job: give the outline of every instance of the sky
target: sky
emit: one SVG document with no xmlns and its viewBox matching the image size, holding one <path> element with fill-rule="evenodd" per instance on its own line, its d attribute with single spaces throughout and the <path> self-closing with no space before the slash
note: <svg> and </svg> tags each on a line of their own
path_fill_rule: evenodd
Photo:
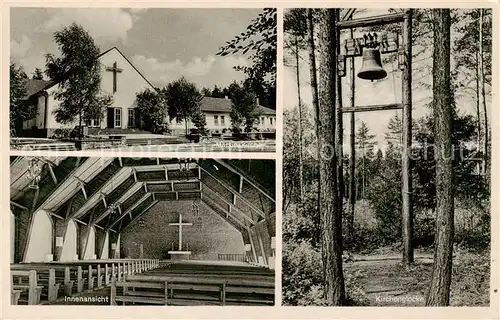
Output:
<svg viewBox="0 0 500 320">
<path fill-rule="evenodd" d="M 157 8 L 147 9 L 104 8 L 11 8 L 11 61 L 20 64 L 30 76 L 36 67 L 43 69 L 45 65 L 45 53 L 60 55 L 52 35 L 74 21 L 84 27 L 94 39 L 102 52 L 115 46 L 155 85 L 162 86 L 183 76 L 195 83 L 200 89 L 204 86 L 212 88 L 215 84 L 223 88 L 235 80 L 244 80 L 243 72 L 233 70 L 234 65 L 249 65 L 248 57 L 240 55 L 215 56 L 219 48 L 245 30 L 250 21 L 258 15 L 261 9 L 179 9 Z"/>
<path fill-rule="evenodd" d="M 388 74 L 385 79 L 373 82 L 355 77 L 355 105 L 367 105 L 401 103 L 401 94 L 402 90 L 401 73 L 398 69 L 397 63 L 382 65 Z M 424 105 L 432 101 L 432 90 L 424 88 L 417 83 L 421 81 L 432 84 L 432 47 L 413 60 L 413 84 L 412 101 L 413 105 L 412 114 L 413 119 L 419 118 L 429 113 L 430 109 Z M 359 127 L 363 120 L 368 126 L 371 133 L 376 135 L 375 140 L 381 145 L 385 142 L 384 138 L 390 118 L 397 114 L 402 115 L 402 110 L 389 110 L 385 111 L 376 111 L 360 113 L 356 113 L 355 127 Z M 298 105 L 297 84 L 295 65 L 295 61 L 284 54 L 289 66 L 284 66 L 283 85 L 283 102 L 285 110 L 294 108 Z M 301 99 L 305 105 L 312 106 L 312 96 L 310 84 L 309 59 L 308 52 L 304 51 L 301 55 L 299 74 L 300 74 Z M 462 94 L 456 101 L 460 111 L 475 114 L 475 97 L 468 94 Z M 350 106 L 350 61 L 346 63 L 347 76 L 342 78 L 342 86 L 343 106 Z M 348 144 L 350 129 L 349 122 L 351 114 L 344 114 L 343 120 L 344 126 L 344 144 Z M 354 18 L 384 14 L 388 13 L 388 9 L 370 10 L 355 14 Z M 356 74 L 362 68 L 362 57 L 356 57 L 354 65 Z M 348 32 L 342 32 L 341 41 L 349 36 Z M 489 109 L 491 109 L 491 96 L 487 101 Z M 362 36 L 362 33 L 354 33 L 354 37 Z M 320 63 L 318 56 L 316 63 Z"/>
</svg>

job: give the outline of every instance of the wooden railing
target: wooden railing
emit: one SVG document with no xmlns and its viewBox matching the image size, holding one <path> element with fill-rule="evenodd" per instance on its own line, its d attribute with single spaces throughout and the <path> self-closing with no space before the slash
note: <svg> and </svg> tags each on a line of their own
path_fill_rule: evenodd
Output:
<svg viewBox="0 0 500 320">
<path fill-rule="evenodd" d="M 246 258 L 245 254 L 237 254 L 225 253 L 223 254 L 219 253 L 218 256 L 218 260 L 221 261 L 231 261 L 246 262 Z"/>
<path fill-rule="evenodd" d="M 144 259 L 130 260 L 110 259 L 108 260 L 85 260 L 70 262 L 36 263 L 17 264 L 11 265 L 11 276 L 12 280 L 11 297 L 11 303 L 15 305 L 20 302 L 31 305 L 56 301 L 61 295 L 70 296 L 75 293 L 80 293 L 86 290 L 90 291 L 111 285 L 111 279 L 116 278 L 121 280 L 126 276 L 140 273 L 154 269 L 159 267 L 159 259 Z"/>
</svg>

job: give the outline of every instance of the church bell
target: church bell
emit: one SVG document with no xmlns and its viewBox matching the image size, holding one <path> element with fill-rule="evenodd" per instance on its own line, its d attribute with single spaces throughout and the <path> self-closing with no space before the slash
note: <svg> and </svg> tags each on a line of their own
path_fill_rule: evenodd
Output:
<svg viewBox="0 0 500 320">
<path fill-rule="evenodd" d="M 358 72 L 357 76 L 362 79 L 369 80 L 379 80 L 384 78 L 387 76 L 387 72 L 382 68 L 381 57 L 380 50 L 371 48 L 367 48 L 363 50 L 363 62 L 361 70 Z"/>
</svg>

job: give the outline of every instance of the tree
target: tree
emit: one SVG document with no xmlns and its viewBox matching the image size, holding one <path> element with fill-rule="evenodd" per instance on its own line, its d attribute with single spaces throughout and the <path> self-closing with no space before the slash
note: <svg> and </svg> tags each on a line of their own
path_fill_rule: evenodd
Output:
<svg viewBox="0 0 500 320">
<path fill-rule="evenodd" d="M 204 134 L 206 129 L 205 128 L 207 124 L 206 121 L 206 116 L 199 110 L 193 114 L 191 118 L 194 126 L 199 130 L 197 131 L 201 134 Z"/>
<path fill-rule="evenodd" d="M 187 120 L 193 116 L 200 108 L 201 101 L 203 97 L 197 89 L 195 83 L 189 82 L 186 78 L 182 77 L 181 78 L 169 84 L 164 88 L 163 92 L 165 96 L 168 107 L 168 114 L 170 119 L 181 118 L 185 120 L 185 131 L 187 135 L 188 133 Z"/>
<path fill-rule="evenodd" d="M 223 56 L 240 53 L 244 55 L 250 52 L 251 66 L 235 66 L 236 70 L 242 71 L 246 74 L 245 85 L 253 91 L 260 99 L 262 105 L 275 109 L 276 105 L 276 68 L 277 46 L 277 10 L 274 8 L 264 8 L 262 12 L 247 26 L 246 31 L 238 35 L 218 50 L 217 55 Z"/>
<path fill-rule="evenodd" d="M 251 131 L 255 122 L 261 114 L 257 104 L 257 95 L 243 86 L 238 85 L 237 83 L 230 84 L 231 90 L 231 98 L 232 106 L 230 115 L 233 128 L 234 132 L 239 132 L 241 126 L 244 125 L 245 129 L 247 132 Z"/>
<path fill-rule="evenodd" d="M 26 86 L 25 88 L 26 81 L 25 74 L 22 67 L 18 67 L 13 62 L 10 66 L 10 99 L 9 103 L 10 107 L 10 128 L 12 136 L 17 136 L 22 130 L 24 121 L 34 118 L 36 115 L 37 109 L 36 104 L 30 103 L 26 96 Z"/>
<path fill-rule="evenodd" d="M 221 89 L 216 85 L 215 84 L 213 91 L 212 89 L 211 97 L 222 98 L 223 98 L 224 95 Z"/>
<path fill-rule="evenodd" d="M 209 88 L 203 87 L 201 91 L 201 93 L 203 96 L 210 97 L 212 96 L 212 92 Z"/>
<path fill-rule="evenodd" d="M 487 86 L 489 86 L 489 95 L 491 91 L 492 42 L 491 9 L 475 8 L 476 9 L 462 10 L 458 13 L 459 17 L 457 22 L 454 26 L 454 30 L 458 35 L 454 42 L 454 48 L 453 52 L 458 72 L 456 72 L 456 84 L 462 93 L 472 93 L 475 97 L 476 106 L 478 146 L 482 143 L 483 155 L 483 167 L 488 173 L 489 154 L 488 145 L 490 140 L 489 135 L 488 118 L 486 102 Z M 481 126 L 481 108 L 484 121 Z"/>
<path fill-rule="evenodd" d="M 398 113 L 395 116 L 390 118 L 389 121 L 388 128 L 388 132 L 385 133 L 385 140 L 392 143 L 401 144 L 402 136 L 402 120 Z"/>
<path fill-rule="evenodd" d="M 322 236 L 322 253 L 324 277 L 324 297 L 329 305 L 343 305 L 345 298 L 345 292 L 342 262 L 342 203 L 338 196 L 337 173 L 337 157 L 335 145 L 335 108 L 333 104 L 336 100 L 335 94 L 337 73 L 336 40 L 338 9 L 324 9 L 321 14 L 320 33 L 320 64 L 319 107 L 320 131 L 318 145 L 321 155 L 319 160 L 321 192 L 320 208 Z"/>
<path fill-rule="evenodd" d="M 434 262 L 429 291 L 426 300 L 426 306 L 449 306 L 450 289 L 452 272 L 452 262 L 454 227 L 454 199 L 452 149 L 452 102 L 453 98 L 451 88 L 450 63 L 450 38 L 451 18 L 449 9 L 434 9 L 433 14 L 434 21 L 433 86 L 433 103 L 435 123 L 434 129 L 436 140 L 435 147 L 436 169 L 436 237 L 434 253 Z"/>
<path fill-rule="evenodd" d="M 363 198 L 365 197 L 365 191 L 367 186 L 366 181 L 367 161 L 366 157 L 370 158 L 373 154 L 373 149 L 376 143 L 372 141 L 375 137 L 375 135 L 369 133 L 369 128 L 366 123 L 362 121 L 356 135 L 356 143 L 358 148 L 361 152 L 361 157 L 357 159 L 361 162 L 361 182 L 362 180 L 361 189 L 361 193 L 357 193 Z"/>
<path fill-rule="evenodd" d="M 299 121 L 298 122 L 299 127 L 298 130 L 299 160 L 299 181 L 300 199 L 302 199 L 304 194 L 303 169 L 303 153 L 302 148 L 303 144 L 302 131 L 302 105 L 300 79 L 300 58 L 299 60 L 300 52 L 304 46 L 304 42 L 307 32 L 306 9 L 302 8 L 296 8 L 286 11 L 284 19 L 284 32 L 289 35 L 289 37 L 293 39 L 291 44 L 286 47 L 293 53 L 295 62 L 296 80 L 297 86 L 298 108 Z"/>
<path fill-rule="evenodd" d="M 307 11 L 307 37 L 309 54 L 310 74 L 310 80 L 312 95 L 312 102 L 314 113 L 316 140 L 319 141 L 320 122 L 319 115 L 319 104 L 318 83 L 317 76 L 316 55 L 315 32 L 314 26 L 317 21 L 315 18 L 315 13 L 314 9 L 309 8 Z M 317 194 L 318 208 L 321 204 L 321 184 L 317 182 Z M 320 157 L 320 151 L 318 147 L 317 152 L 317 156 L 318 162 Z"/>
<path fill-rule="evenodd" d="M 489 135 L 487 111 L 486 101 L 485 86 L 485 76 L 484 51 L 483 41 L 484 19 L 484 9 L 480 7 L 479 30 L 479 40 L 478 65 L 479 83 L 481 102 L 483 109 L 485 125 L 484 126 L 484 140 L 483 144 L 484 156 L 484 168 L 486 172 L 489 172 L 488 167 L 488 145 Z"/>
<path fill-rule="evenodd" d="M 105 110 L 113 101 L 111 96 L 101 94 L 100 86 L 101 82 L 100 64 L 98 59 L 100 52 L 91 36 L 80 26 L 74 23 L 72 25 L 54 33 L 55 41 L 61 53 L 61 57 L 56 57 L 52 54 L 46 54 L 46 74 L 52 80 L 58 82 L 58 89 L 54 94 L 54 98 L 61 101 L 54 113 L 56 121 L 65 124 L 73 123 L 78 117 L 79 127 L 79 137 L 81 138 L 83 133 L 82 128 L 82 123 L 102 116 Z"/>
<path fill-rule="evenodd" d="M 42 70 L 40 68 L 36 68 L 34 72 L 33 71 L 33 75 L 32 79 L 39 80 L 43 80 L 44 78 Z"/>
<path fill-rule="evenodd" d="M 149 89 L 145 89 L 144 91 L 137 93 L 136 97 L 137 109 L 138 114 L 139 112 L 139 117 L 144 123 L 144 129 L 155 133 L 159 133 L 164 130 L 166 115 L 167 117 L 167 105 L 164 96 L 155 91 Z"/>
</svg>

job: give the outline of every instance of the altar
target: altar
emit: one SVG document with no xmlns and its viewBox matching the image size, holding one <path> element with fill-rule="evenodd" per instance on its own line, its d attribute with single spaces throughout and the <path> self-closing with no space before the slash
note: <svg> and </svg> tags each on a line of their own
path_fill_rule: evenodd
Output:
<svg viewBox="0 0 500 320">
<path fill-rule="evenodd" d="M 187 244 L 186 246 L 186 250 L 183 250 L 182 239 L 182 227 L 185 226 L 192 226 L 192 223 L 183 222 L 182 219 L 182 214 L 179 214 L 179 222 L 173 223 L 169 223 L 170 226 L 178 226 L 179 230 L 178 250 L 174 250 L 172 242 L 172 250 L 168 251 L 169 258 L 172 260 L 189 260 L 191 253 L 192 252 L 188 250 Z"/>
<path fill-rule="evenodd" d="M 168 251 L 169 256 L 170 260 L 189 260 L 190 254 L 191 256 L 191 251 Z"/>
</svg>

